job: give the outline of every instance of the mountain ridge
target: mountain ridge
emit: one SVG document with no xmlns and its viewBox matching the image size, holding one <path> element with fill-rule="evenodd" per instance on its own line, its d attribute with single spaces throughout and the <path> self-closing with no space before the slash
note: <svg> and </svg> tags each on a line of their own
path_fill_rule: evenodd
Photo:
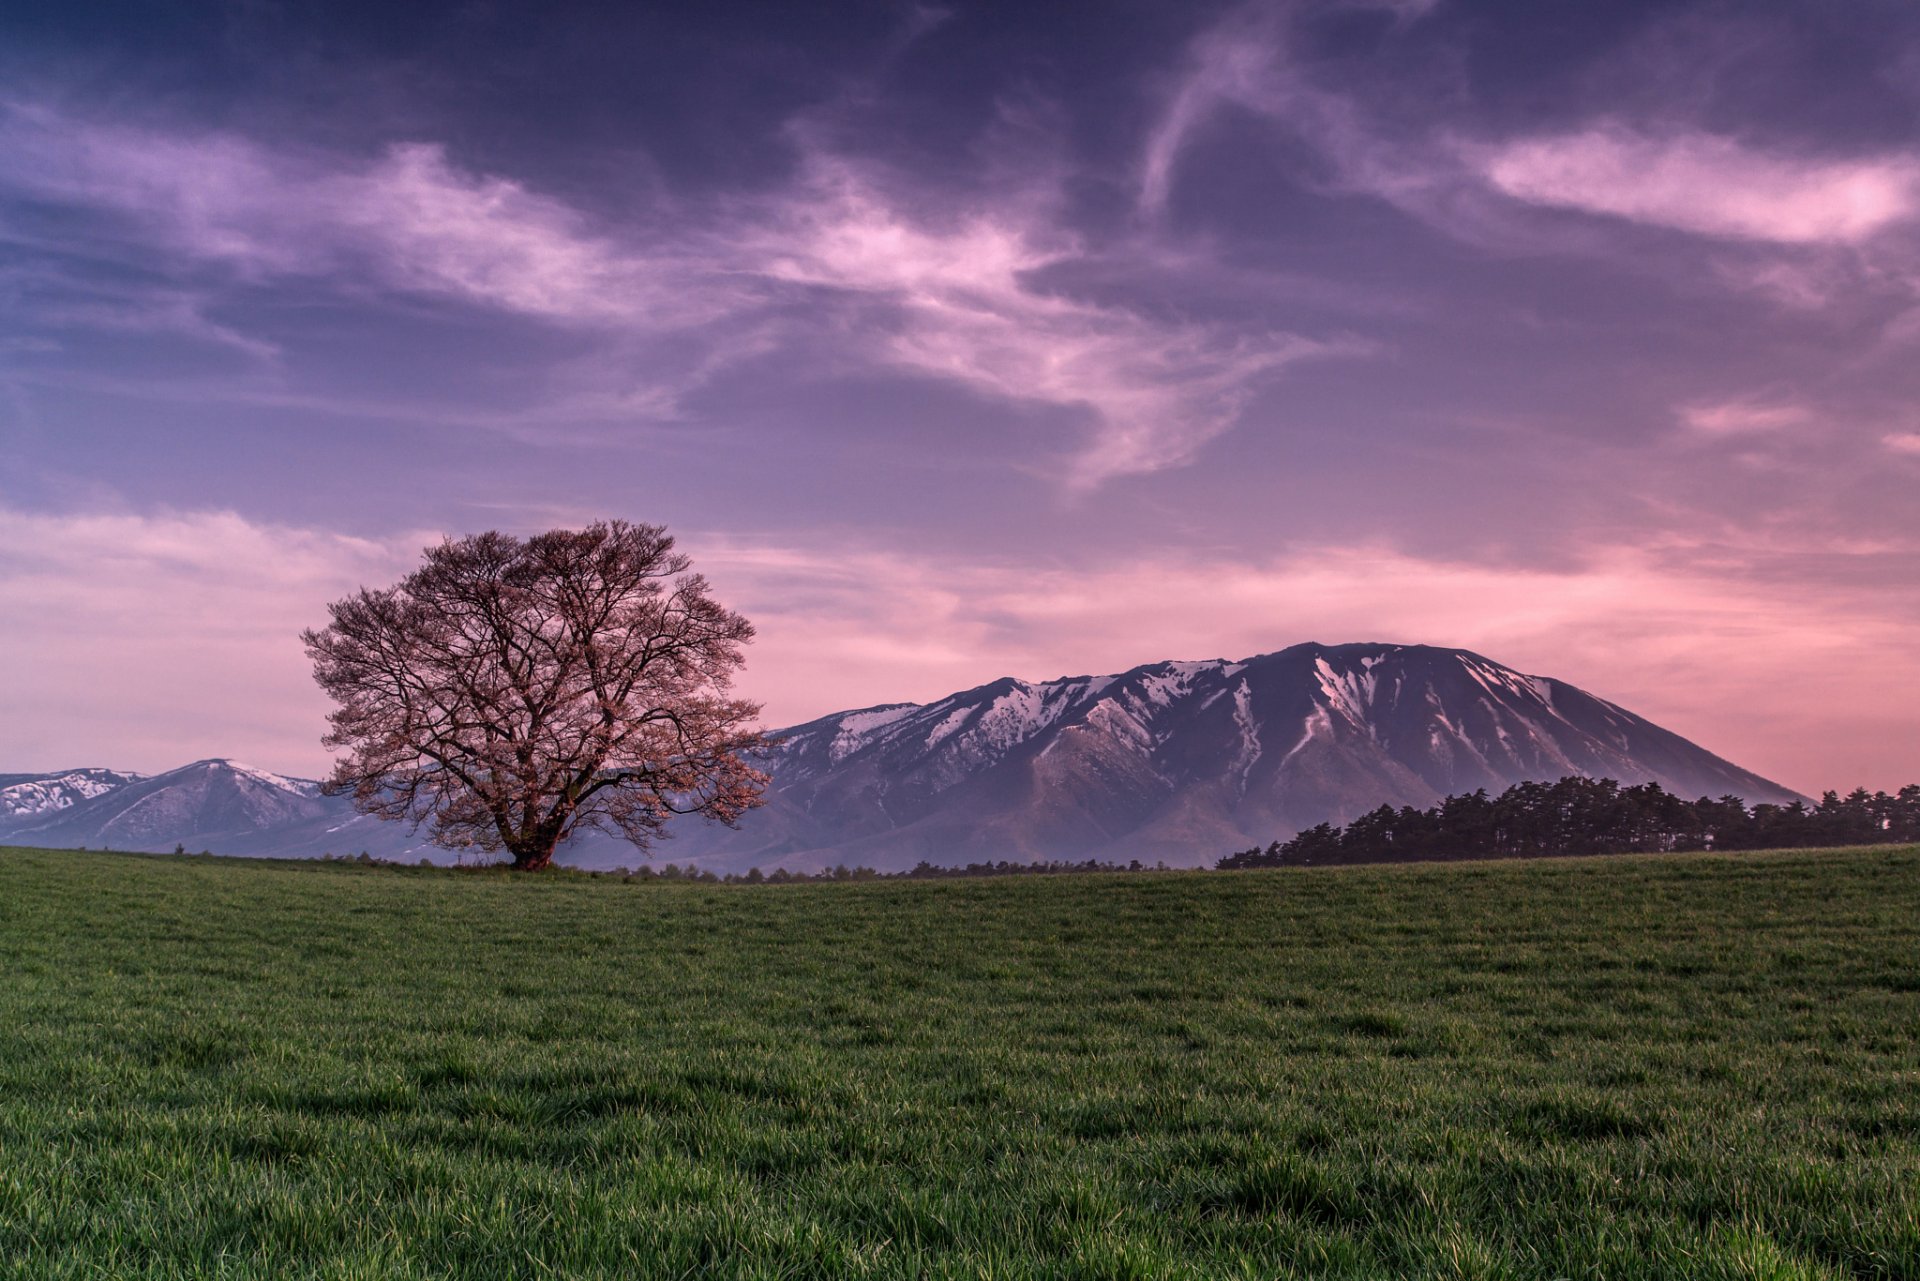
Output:
<svg viewBox="0 0 1920 1281">
<path fill-rule="evenodd" d="M 1194 864 L 1237 842 L 1268 839 L 1387 803 L 1429 805 L 1451 792 L 1580 774 L 1656 783 L 1690 795 L 1732 793 L 1751 801 L 1789 801 L 1800 797 L 1618 706 L 1554 678 L 1525 675 L 1469 650 L 1378 642 L 1331 645 L 1309 642 L 1240 660 L 1160 661 L 1106 676 L 1081 675 L 1034 683 L 1007 676 L 927 704 L 888 704 L 832 714 L 792 727 L 770 761 L 769 803 L 734 831 L 686 831 L 680 848 L 731 863 L 754 858 L 796 868 L 838 862 L 889 868 L 928 860 L 1134 858 Z"/>
<path fill-rule="evenodd" d="M 1239 660 L 1158 661 L 1106 676 L 1076 675 L 1036 683 L 1006 676 L 926 704 L 888 703 L 829 714 L 784 730 L 764 762 L 772 777 L 765 805 L 734 829 L 677 822 L 652 857 L 725 871 L 865 865 L 895 871 L 920 862 L 1135 860 L 1192 865 L 1326 821 L 1345 821 L 1380 804 L 1428 806 L 1449 794 L 1577 775 L 1659 784 L 1682 796 L 1735 794 L 1752 803 L 1805 799 L 1618 706 L 1558 679 L 1524 674 L 1469 650 L 1378 642 L 1331 645 L 1309 642 Z M 29 820 L 0 820 L 0 838 L 47 843 L 296 856 L 369 851 L 383 857 L 452 859 L 406 828 L 355 814 L 345 799 L 321 796 L 318 784 L 215 759 L 133 781 Z M 646 856 L 597 834 L 571 843 L 563 857 L 581 866 L 633 866 Z"/>
<path fill-rule="evenodd" d="M 37 774 L 0 774 L 0 823 L 27 820 L 68 808 L 129 783 L 141 781 L 144 775 L 95 767 L 83 767 Z"/>
</svg>

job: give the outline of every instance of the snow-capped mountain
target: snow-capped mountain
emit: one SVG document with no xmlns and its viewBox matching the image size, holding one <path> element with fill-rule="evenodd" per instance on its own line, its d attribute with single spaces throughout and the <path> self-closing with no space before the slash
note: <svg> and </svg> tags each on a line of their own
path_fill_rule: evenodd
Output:
<svg viewBox="0 0 1920 1281">
<path fill-rule="evenodd" d="M 1032 684 L 1009 677 L 926 705 L 897 704 L 832 715 L 789 730 L 767 766 L 774 777 L 766 807 L 748 814 L 737 831 L 688 825 L 655 854 L 720 867 L 910 866 L 919 861 L 1098 859 L 1209 863 L 1227 850 L 1270 841 L 1324 820 L 1343 821 L 1384 803 L 1425 807 L 1450 794 L 1577 774 L 1659 784 L 1685 796 L 1737 794 L 1751 801 L 1789 801 L 1796 795 L 1624 710 L 1561 681 L 1521 674 L 1470 651 L 1390 644 L 1304 645 L 1239 661 L 1161 662 L 1109 676 L 1082 676 Z"/>
<path fill-rule="evenodd" d="M 203 760 L 153 777 L 138 777 L 56 810 L 6 822 L 0 831 L 10 843 L 56 847 L 82 846 L 131 850 L 171 850 L 177 846 L 230 854 L 306 853 L 311 842 L 356 818 L 348 802 L 322 796 L 317 781 L 285 777 L 228 760 Z"/>
<path fill-rule="evenodd" d="M 143 775 L 96 768 L 83 768 L 44 774 L 0 774 L 0 824 L 14 823 L 53 813 L 143 779 Z"/>
<path fill-rule="evenodd" d="M 1735 794 L 1749 801 L 1788 802 L 1796 795 L 1614 705 L 1554 679 L 1525 675 L 1469 651 L 1393 644 L 1303 645 L 1239 661 L 1159 662 L 1116 674 L 1030 683 L 1008 677 L 926 705 L 898 704 L 838 713 L 787 730 L 765 764 L 772 777 L 766 806 L 746 814 L 738 830 L 682 821 L 652 858 L 724 871 L 861 865 L 895 871 L 915 864 L 1096 859 L 1198 865 L 1324 821 L 1343 822 L 1380 804 L 1428 806 L 1449 794 L 1576 774 L 1658 784 L 1687 798 Z M 356 814 L 346 798 L 323 796 L 317 783 L 211 759 L 148 778 L 97 770 L 0 778 L 0 798 L 23 786 L 19 811 L 0 811 L 0 840 L 12 844 L 294 857 L 369 852 L 383 858 L 454 860 L 406 827 Z M 597 833 L 561 851 L 562 861 L 594 868 L 641 864 L 647 856 Z M 66 805 L 54 804 L 49 779 L 69 779 Z"/>
<path fill-rule="evenodd" d="M 226 759 L 208 759 L 154 776 L 114 775 L 129 781 L 56 810 L 10 817 L 0 815 L 0 844 L 166 853 L 174 850 L 257 857 L 351 856 L 366 852 L 383 859 L 452 863 L 457 853 L 435 847 L 404 823 L 388 822 L 356 813 L 348 798 L 325 796 L 318 781 L 277 774 Z M 623 860 L 602 839 L 581 843 L 575 854 L 594 857 L 603 865 L 640 862 L 642 856 L 626 846 Z M 73 771 L 103 777 L 113 771 Z"/>
</svg>

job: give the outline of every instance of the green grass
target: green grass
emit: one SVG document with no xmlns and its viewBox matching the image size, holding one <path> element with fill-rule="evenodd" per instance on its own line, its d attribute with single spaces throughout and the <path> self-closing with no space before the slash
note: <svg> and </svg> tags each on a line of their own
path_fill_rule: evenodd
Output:
<svg viewBox="0 0 1920 1281">
<path fill-rule="evenodd" d="M 0 851 L 0 1278 L 1068 1277 L 1920 1278 L 1920 849 L 1259 872 L 736 887 L 27 851 Z"/>
</svg>

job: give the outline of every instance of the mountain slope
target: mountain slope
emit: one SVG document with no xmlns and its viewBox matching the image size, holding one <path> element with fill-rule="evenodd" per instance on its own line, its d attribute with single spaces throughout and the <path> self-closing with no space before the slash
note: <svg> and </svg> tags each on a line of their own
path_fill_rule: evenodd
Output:
<svg viewBox="0 0 1920 1281">
<path fill-rule="evenodd" d="M 44 774 L 0 774 L 0 827 L 35 820 L 129 784 L 141 781 L 146 776 L 98 768 L 83 768 Z"/>
<path fill-rule="evenodd" d="M 83 846 L 138 850 L 168 850 L 182 844 L 190 850 L 232 854 L 322 853 L 326 833 L 352 823 L 356 817 L 347 801 L 322 796 L 317 782 L 281 776 L 226 760 L 203 760 L 162 774 L 129 782 L 58 810 L 8 824 L 3 831 L 9 841 L 53 847 Z M 399 854 L 391 835 L 375 827 L 367 832 L 387 855 Z M 345 843 L 331 847 L 345 853 Z"/>
<path fill-rule="evenodd" d="M 356 813 L 349 798 L 324 796 L 317 781 L 279 775 L 227 760 L 210 758 L 155 776 L 115 775 L 129 781 L 55 809 L 0 818 L 0 842 L 54 848 L 105 848 L 128 851 L 167 852 L 183 846 L 187 851 L 259 857 L 318 857 L 325 854 L 348 856 L 366 852 L 383 859 L 454 862 L 458 854 L 432 845 L 405 823 L 388 822 Z M 596 835 L 576 844 L 572 853 L 606 866 L 642 862 L 640 853 Z M 111 775 L 113 771 L 89 770 L 72 774 Z M 2 776 L 40 779 L 55 776 Z"/>
<path fill-rule="evenodd" d="M 1033 684 L 1008 678 L 926 705 L 891 705 L 838 714 L 790 729 L 770 763 L 769 803 L 734 830 L 688 828 L 657 853 L 717 867 L 865 865 L 897 869 L 914 863 L 1099 858 L 1192 864 L 1326 820 L 1343 821 L 1380 804 L 1429 806 L 1447 794 L 1578 774 L 1655 783 L 1686 796 L 1736 794 L 1750 801 L 1786 802 L 1796 795 L 1626 711 L 1563 682 L 1522 674 L 1469 651 L 1383 644 L 1303 645 L 1245 660 L 1149 664 L 1114 676 L 1068 678 Z"/>
</svg>

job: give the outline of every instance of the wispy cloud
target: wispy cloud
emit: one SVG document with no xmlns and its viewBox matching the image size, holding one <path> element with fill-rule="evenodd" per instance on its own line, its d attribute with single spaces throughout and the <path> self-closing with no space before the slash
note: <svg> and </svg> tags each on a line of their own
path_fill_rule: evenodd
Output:
<svg viewBox="0 0 1920 1281">
<path fill-rule="evenodd" d="M 1186 64 L 1144 146 L 1139 187 L 1139 204 L 1152 213 L 1165 209 L 1176 178 L 1176 166 L 1194 134 L 1224 104 L 1241 104 L 1277 114 L 1290 96 L 1291 85 L 1279 78 L 1283 30 L 1274 11 L 1250 9 L 1197 37 L 1187 52 Z"/>
<path fill-rule="evenodd" d="M 1202 443 L 1227 430 L 1260 381 L 1298 360 L 1362 351 L 1356 340 L 1239 330 L 1073 298 L 1039 284 L 1041 273 L 1084 252 L 1052 215 L 1057 174 L 1014 190 L 982 189 L 967 210 L 944 218 L 909 213 L 894 180 L 838 156 L 811 152 L 793 188 L 751 201 L 637 225 L 608 226 L 510 179 L 460 169 L 438 145 L 399 143 L 372 160 L 272 152 L 236 135 L 180 136 L 14 108 L 0 122 L 0 159 L 16 188 L 114 218 L 121 232 L 248 279 L 295 275 L 439 296 L 633 340 L 704 333 L 684 373 L 641 395 L 575 397 L 574 410 L 600 402 L 612 413 L 674 413 L 681 395 L 733 361 L 788 345 L 834 343 L 840 359 L 958 383 L 1006 400 L 1069 409 L 1091 424 L 1083 441 L 1047 448 L 1073 488 L 1186 463 Z M 266 341 L 207 326 L 204 336 L 265 351 Z M 808 316 L 792 318 L 794 290 L 814 292 Z"/>
<path fill-rule="evenodd" d="M 55 768 L 99 761 L 152 771 L 214 754 L 250 757 L 267 766 L 311 774 L 317 770 L 324 703 L 312 686 L 296 636 L 300 628 L 322 622 L 326 603 L 363 585 L 378 585 L 398 577 L 429 538 L 416 536 L 381 542 L 250 521 L 228 511 L 32 513 L 0 506 L 0 593 L 9 605 L 0 615 L 0 660 L 15 677 L 0 687 L 0 722 L 9 726 L 6 750 L 14 768 Z"/>
<path fill-rule="evenodd" d="M 1901 156 L 1841 160 L 1786 156 L 1751 147 L 1731 138 L 1696 132 L 1651 135 L 1608 123 L 1568 134 L 1516 139 L 1469 152 L 1477 169 L 1494 188 L 1519 200 L 1643 222 L 1711 236 L 1795 244 L 1855 244 L 1920 212 L 1920 162 Z"/>
<path fill-rule="evenodd" d="M 1442 0 L 1336 0 L 1336 7 L 1357 10 L 1373 10 L 1392 14 L 1397 21 L 1404 24 L 1421 18 L 1439 6 Z"/>
<path fill-rule="evenodd" d="M 1261 378 L 1302 359 L 1357 354 L 1364 345 L 1350 339 L 1318 340 L 1285 333 L 1247 333 L 1194 321 L 1165 320 L 1119 306 L 1092 303 L 1049 290 L 1040 283 L 1045 269 L 1081 255 L 1080 245 L 1031 211 L 1038 198 L 960 216 L 943 227 L 914 222 L 887 200 L 869 177 L 843 162 L 818 164 L 809 198 L 789 205 L 753 248 L 773 279 L 840 291 L 861 304 L 889 312 L 872 354 L 886 364 L 960 382 L 1000 397 L 1084 409 L 1095 421 L 1092 439 L 1073 453 L 1069 483 L 1086 489 L 1118 476 L 1152 471 L 1186 462 L 1198 446 L 1227 429 Z"/>
<path fill-rule="evenodd" d="M 1920 432 L 1907 431 L 1887 434 L 1882 439 L 1884 445 L 1893 452 L 1907 455 L 1920 456 Z"/>
<path fill-rule="evenodd" d="M 684 296 L 673 289 L 673 265 L 635 252 L 589 230 L 578 213 L 511 180 L 459 170 L 433 143 L 401 143 L 366 161 L 270 149 L 232 134 L 183 134 L 73 118 L 42 109 L 13 106 L 0 119 L 0 157 L 16 190 L 112 216 L 136 243 L 158 243 L 192 259 L 225 265 L 245 277 L 363 272 L 390 287 L 436 293 L 558 321 L 602 321 L 659 314 L 684 315 Z"/>
<path fill-rule="evenodd" d="M 79 295 L 63 285 L 54 287 L 55 296 L 36 308 L 33 319 L 48 331 L 86 329 L 169 336 L 204 345 L 227 348 L 254 361 L 272 361 L 282 353 L 278 345 L 208 317 L 206 296 L 187 290 L 103 291 Z"/>
<path fill-rule="evenodd" d="M 1322 86 L 1295 57 L 1291 24 L 1295 10 L 1251 4 L 1195 38 L 1154 126 L 1148 131 L 1142 153 L 1138 193 L 1139 206 L 1151 215 L 1163 212 L 1171 196 L 1182 157 L 1223 108 L 1234 107 L 1265 117 L 1318 150 L 1331 167 L 1328 175 L 1301 179 L 1333 191 L 1371 194 L 1435 220 L 1452 219 L 1448 205 L 1460 198 L 1460 176 L 1445 156 L 1424 139 L 1396 140 L 1372 126 L 1355 100 Z M 1419 7 L 1383 4 L 1358 6 L 1399 11 L 1402 25 L 1418 15 Z"/>
<path fill-rule="evenodd" d="M 1311 545 L 1251 560 L 1180 553 L 1105 557 L 1073 568 L 899 553 L 869 545 L 751 541 L 685 530 L 681 541 L 723 597 L 759 625 L 745 686 L 780 724 L 875 701 L 930 699 L 1007 674 L 1042 679 L 1174 657 L 1241 657 L 1305 640 L 1397 640 L 1468 646 L 1528 670 L 1570 679 L 1801 788 L 1884 780 L 1862 726 L 1892 725 L 1884 691 L 1920 682 L 1920 658 L 1905 641 L 1920 619 L 1910 598 L 1878 590 L 1880 565 L 1910 550 L 1882 542 L 1779 546 L 1674 539 L 1597 547 L 1575 563 L 1535 567 L 1424 556 L 1385 545 Z M 316 744 L 324 713 L 295 638 L 338 595 L 398 578 L 435 536 L 423 532 L 374 541 L 210 511 L 33 513 L 0 507 L 0 660 L 24 678 L 0 689 L 0 717 L 17 730 L 6 745 L 17 768 L 92 763 L 158 769 L 197 755 L 235 755 L 308 775 L 325 768 Z"/>
<path fill-rule="evenodd" d="M 1369 117 L 1364 104 L 1348 94 L 1322 84 L 1295 54 L 1293 25 L 1306 10 L 1253 4 L 1239 10 L 1194 39 L 1142 149 L 1137 192 L 1140 210 L 1155 219 L 1166 212 L 1184 159 L 1224 107 L 1238 108 L 1269 120 L 1276 130 L 1306 143 L 1325 161 L 1325 173 L 1296 175 L 1296 180 L 1329 195 L 1374 197 L 1461 240 L 1508 249 L 1565 244 L 1568 237 L 1516 221 L 1509 207 L 1462 158 L 1460 145 L 1437 119 L 1395 133 Z M 1416 6 L 1400 13 L 1397 30 L 1421 14 Z"/>
<path fill-rule="evenodd" d="M 1788 402 L 1762 399 L 1735 399 L 1723 401 L 1693 403 L 1679 407 L 1678 418 L 1691 430 L 1712 437 L 1736 436 L 1774 431 L 1805 423 L 1810 415 L 1804 406 Z"/>
<path fill-rule="evenodd" d="M 1225 105 L 1256 113 L 1319 151 L 1330 170 L 1319 182 L 1331 193 L 1372 195 L 1458 239 L 1504 250 L 1606 252 L 1606 242 L 1540 219 L 1542 210 L 1575 211 L 1719 239 L 1782 248 L 1853 248 L 1920 219 L 1920 161 L 1904 152 L 1836 156 L 1793 152 L 1692 127 L 1680 115 L 1635 123 L 1604 117 L 1571 131 L 1491 137 L 1465 130 L 1444 112 L 1419 121 L 1378 119 L 1361 98 L 1322 83 L 1295 52 L 1295 26 L 1309 9 L 1252 5 L 1198 36 L 1142 150 L 1138 200 L 1150 214 L 1167 208 L 1181 161 L 1206 123 Z M 1758 287 L 1776 287 L 1802 300 L 1815 272 L 1833 276 L 1827 264 L 1789 261 L 1741 264 L 1740 273 Z"/>
</svg>

